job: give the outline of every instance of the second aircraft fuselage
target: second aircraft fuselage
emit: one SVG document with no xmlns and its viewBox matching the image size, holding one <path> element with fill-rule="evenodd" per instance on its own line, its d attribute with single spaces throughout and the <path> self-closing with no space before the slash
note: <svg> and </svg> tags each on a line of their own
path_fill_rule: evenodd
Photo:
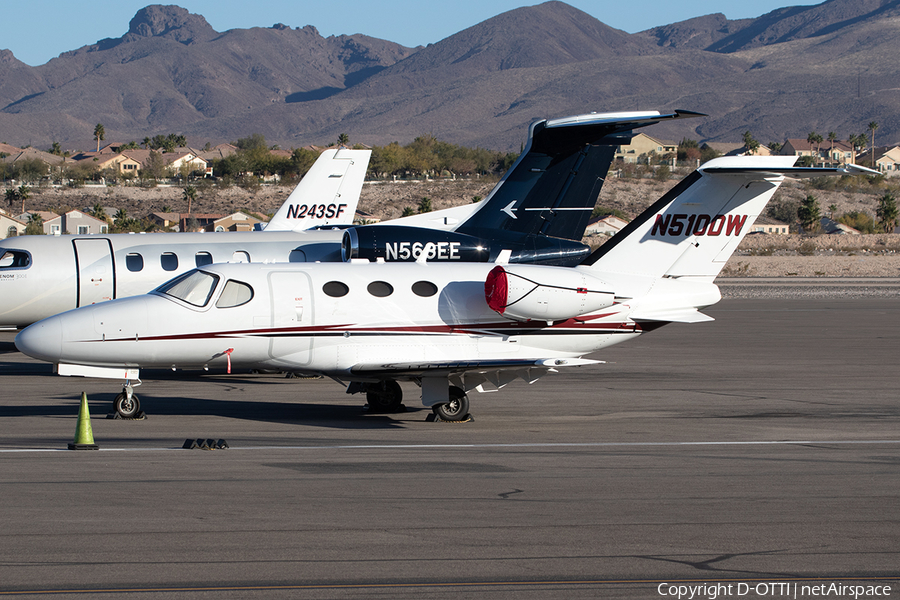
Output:
<svg viewBox="0 0 900 600">
<path fill-rule="evenodd" d="M 64 311 L 105 301 L 146 293 L 175 276 L 196 267 L 219 262 L 281 262 L 340 261 L 341 230 L 315 230 L 296 232 L 244 232 L 123 234 L 97 235 L 27 236 L 10 238 L 0 243 L 0 311 L 0 326 L 23 326 Z"/>
</svg>

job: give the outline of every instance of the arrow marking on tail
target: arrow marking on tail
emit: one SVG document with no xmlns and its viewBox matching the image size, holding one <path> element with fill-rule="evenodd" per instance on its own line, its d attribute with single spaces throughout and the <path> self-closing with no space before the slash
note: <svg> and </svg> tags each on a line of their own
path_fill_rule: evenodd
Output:
<svg viewBox="0 0 900 600">
<path fill-rule="evenodd" d="M 501 211 L 506 213 L 513 219 L 517 219 L 516 215 L 514 214 L 515 210 L 513 207 L 514 206 L 516 201 L 511 201 L 505 208 L 501 209 Z"/>
</svg>

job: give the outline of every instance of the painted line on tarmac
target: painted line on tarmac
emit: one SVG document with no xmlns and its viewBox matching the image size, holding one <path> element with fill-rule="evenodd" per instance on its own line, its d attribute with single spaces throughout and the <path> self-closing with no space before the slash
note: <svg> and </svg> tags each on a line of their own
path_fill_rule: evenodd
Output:
<svg viewBox="0 0 900 600">
<path fill-rule="evenodd" d="M 341 445 L 277 446 L 232 446 L 227 449 L 234 451 L 263 451 L 286 450 L 304 451 L 315 450 L 389 450 L 404 449 L 409 450 L 432 449 L 493 449 L 516 448 L 611 448 L 674 447 L 757 446 L 800 445 L 889 445 L 900 444 L 900 440 L 786 440 L 754 441 L 700 441 L 670 442 L 631 442 L 513 443 L 434 444 L 387 444 Z M 98 448 L 96 452 L 145 452 L 183 450 L 184 447 L 167 447 L 125 448 Z M 64 448 L 14 448 L 0 450 L 0 454 L 54 452 L 72 452 Z"/>
</svg>

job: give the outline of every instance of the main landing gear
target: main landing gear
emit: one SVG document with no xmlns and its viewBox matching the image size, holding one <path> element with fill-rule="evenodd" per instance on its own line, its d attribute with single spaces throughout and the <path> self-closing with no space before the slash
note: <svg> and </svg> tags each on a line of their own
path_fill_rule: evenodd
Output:
<svg viewBox="0 0 900 600">
<path fill-rule="evenodd" d="M 445 379 L 428 378 L 427 386 L 423 381 L 423 402 L 427 407 L 431 407 L 434 415 L 428 419 L 433 420 L 456 422 L 472 420 L 469 411 L 469 400 L 464 390 L 455 386 L 450 386 Z M 351 382 L 347 388 L 347 393 L 352 394 L 365 392 L 367 400 L 369 412 L 378 414 L 404 412 L 406 408 L 402 403 L 402 390 L 397 380 L 384 380 L 373 383 Z"/>
<path fill-rule="evenodd" d="M 377 413 L 393 413 L 405 410 L 402 404 L 402 390 L 399 384 L 394 380 L 387 380 L 367 385 L 366 396 L 370 412 Z"/>
<path fill-rule="evenodd" d="M 454 386 L 450 386 L 449 391 L 449 402 L 438 404 L 432 406 L 433 413 L 439 418 L 444 421 L 462 421 L 472 417 L 468 414 L 469 406 L 469 400 L 466 394 L 461 388 Z"/>
</svg>

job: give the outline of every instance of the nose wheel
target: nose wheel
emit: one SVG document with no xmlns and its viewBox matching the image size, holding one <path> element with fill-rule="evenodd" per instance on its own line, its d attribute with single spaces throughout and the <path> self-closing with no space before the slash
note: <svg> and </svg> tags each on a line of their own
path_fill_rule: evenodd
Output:
<svg viewBox="0 0 900 600">
<path fill-rule="evenodd" d="M 125 419 L 133 419 L 138 417 L 140 412 L 140 402 L 138 396 L 133 393 L 133 386 L 126 382 L 122 392 L 115 397 L 114 402 L 114 410 L 118 417 Z M 139 381 L 134 385 L 140 385 Z"/>
<path fill-rule="evenodd" d="M 452 385 L 449 389 L 449 402 L 435 405 L 432 408 L 435 415 L 443 421 L 465 421 L 469 416 L 469 400 L 465 392 L 460 388 Z"/>
</svg>

